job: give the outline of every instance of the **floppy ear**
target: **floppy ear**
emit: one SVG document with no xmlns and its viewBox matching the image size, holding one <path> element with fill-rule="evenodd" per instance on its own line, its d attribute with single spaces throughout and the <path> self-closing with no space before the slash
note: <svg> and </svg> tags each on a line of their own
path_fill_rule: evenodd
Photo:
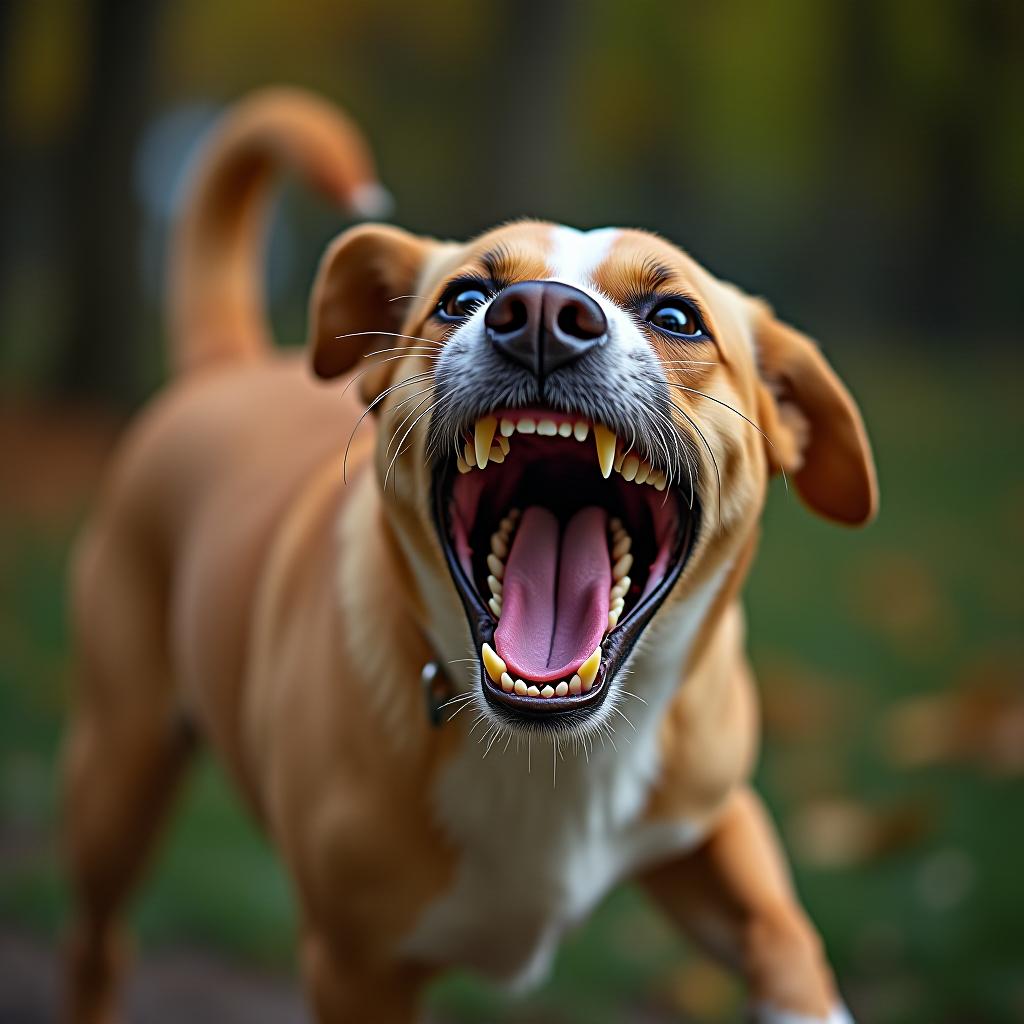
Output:
<svg viewBox="0 0 1024 1024">
<path fill-rule="evenodd" d="M 879 499 L 873 458 L 861 415 L 852 397 L 811 339 L 777 319 L 767 304 L 756 300 L 754 327 L 756 355 L 762 379 L 758 401 L 761 426 L 773 443 L 767 449 L 770 463 L 786 470 L 806 504 L 823 516 L 850 525 L 863 525 L 874 517 Z"/>
<path fill-rule="evenodd" d="M 392 346 L 397 342 L 378 332 L 396 332 L 401 330 L 407 303 L 390 300 L 413 293 L 426 259 L 440 244 L 387 225 L 363 224 L 346 231 L 331 243 L 321 261 L 311 297 L 309 343 L 313 370 L 321 378 L 329 379 L 347 372 L 370 350 Z M 364 377 L 363 396 L 373 392 L 377 374 L 371 373 Z M 381 364 L 382 376 L 391 364 Z"/>
</svg>

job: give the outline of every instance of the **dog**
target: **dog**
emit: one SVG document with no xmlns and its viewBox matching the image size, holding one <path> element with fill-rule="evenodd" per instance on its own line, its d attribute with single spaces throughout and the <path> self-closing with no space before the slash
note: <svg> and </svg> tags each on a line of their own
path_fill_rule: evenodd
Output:
<svg viewBox="0 0 1024 1024">
<path fill-rule="evenodd" d="M 778 1024 L 850 1021 L 817 935 L 794 892 L 776 834 L 749 781 L 758 741 L 758 710 L 738 596 L 755 552 L 768 480 L 781 471 L 811 510 L 848 525 L 867 523 L 877 509 L 876 472 L 859 409 L 816 346 L 759 300 L 716 278 L 672 243 L 640 229 L 581 230 L 532 220 L 505 224 L 467 243 L 439 241 L 368 222 L 344 231 L 325 251 L 312 292 L 307 353 L 273 352 L 260 299 L 261 240 L 272 183 L 283 168 L 360 216 L 385 197 L 356 126 L 325 102 L 297 91 L 258 93 L 229 113 L 199 162 L 172 243 L 168 297 L 174 380 L 136 419 L 115 457 L 75 551 L 72 580 L 76 699 L 65 746 L 65 846 L 74 904 L 66 951 L 70 1020 L 111 1022 L 128 941 L 120 918 L 197 741 L 208 743 L 288 867 L 298 904 L 301 976 L 319 1022 L 410 1022 L 426 983 L 456 964 L 518 989 L 542 980 L 560 940 L 618 882 L 634 878 L 677 926 L 746 981 L 753 1020 Z"/>
</svg>

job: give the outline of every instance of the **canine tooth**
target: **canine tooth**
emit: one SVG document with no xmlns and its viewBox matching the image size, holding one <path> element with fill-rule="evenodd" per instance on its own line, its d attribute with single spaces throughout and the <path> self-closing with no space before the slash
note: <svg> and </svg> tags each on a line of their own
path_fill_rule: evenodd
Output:
<svg viewBox="0 0 1024 1024">
<path fill-rule="evenodd" d="M 514 684 L 514 690 L 517 695 L 522 696 L 527 695 L 528 687 L 522 679 L 517 679 Z"/>
<path fill-rule="evenodd" d="M 461 474 L 465 474 L 471 471 L 471 466 L 459 455 L 456 460 L 458 472 Z"/>
<path fill-rule="evenodd" d="M 557 426 L 552 419 L 542 419 L 537 424 L 537 434 L 545 436 L 555 436 L 558 430 Z"/>
<path fill-rule="evenodd" d="M 514 682 L 510 675 L 506 672 L 501 674 L 500 683 L 502 690 L 507 693 L 512 692 L 514 688 Z"/>
<path fill-rule="evenodd" d="M 579 695 L 582 691 L 582 682 L 579 674 L 574 674 L 569 683 L 569 693 L 573 695 Z"/>
<path fill-rule="evenodd" d="M 505 539 L 501 534 L 497 532 L 491 535 L 490 543 L 492 552 L 500 559 L 505 560 L 508 556 L 508 545 Z"/>
<path fill-rule="evenodd" d="M 569 683 L 563 680 L 559 682 L 555 688 L 555 695 L 559 697 L 563 697 L 567 695 L 569 691 Z"/>
<path fill-rule="evenodd" d="M 490 461 L 500 464 L 504 462 L 505 457 L 505 453 L 499 445 L 495 445 L 490 451 L 488 457 Z"/>
<path fill-rule="evenodd" d="M 488 605 L 496 618 L 500 618 L 502 606 L 502 603 L 500 598 L 492 596 L 488 601 Z"/>
<path fill-rule="evenodd" d="M 568 437 L 572 435 L 573 429 L 572 424 L 563 421 L 558 427 L 558 435 L 564 437 Z"/>
<path fill-rule="evenodd" d="M 507 438 L 515 432 L 516 427 L 514 422 L 507 418 L 502 418 L 500 425 L 500 435 Z"/>
<path fill-rule="evenodd" d="M 622 476 L 628 481 L 633 481 L 637 474 L 639 467 L 639 459 L 635 454 L 631 454 L 623 458 L 621 470 Z"/>
<path fill-rule="evenodd" d="M 633 563 L 633 555 L 630 553 L 625 553 L 615 563 L 612 569 L 613 580 L 617 581 L 625 576 L 629 571 Z"/>
<path fill-rule="evenodd" d="M 485 416 L 476 421 L 474 441 L 477 466 L 482 469 L 486 467 L 489 453 L 497 426 L 497 419 L 493 416 Z"/>
<path fill-rule="evenodd" d="M 629 576 L 623 576 L 619 581 L 614 584 L 610 591 L 610 601 L 612 603 L 621 598 L 628 592 L 631 581 Z"/>
<path fill-rule="evenodd" d="M 617 624 L 619 618 L 620 612 L 614 610 L 609 612 L 607 622 L 607 628 L 606 632 L 611 632 Z"/>
<path fill-rule="evenodd" d="M 488 576 L 486 581 L 493 595 L 497 597 L 501 597 L 503 592 L 503 583 L 492 574 Z"/>
<path fill-rule="evenodd" d="M 487 566 L 491 573 L 499 580 L 503 580 L 504 570 L 504 563 L 493 552 L 488 554 L 486 561 Z"/>
<path fill-rule="evenodd" d="M 549 685 L 545 685 L 540 692 L 542 698 L 549 699 L 555 695 L 555 689 Z"/>
<path fill-rule="evenodd" d="M 589 425 L 586 421 L 580 420 L 575 422 L 572 428 L 573 434 L 577 441 L 581 442 L 585 441 L 589 433 Z"/>
<path fill-rule="evenodd" d="M 506 672 L 507 667 L 505 663 L 497 654 L 489 644 L 485 642 L 481 648 L 482 657 L 486 671 L 493 682 L 499 682 L 502 673 Z"/>
<path fill-rule="evenodd" d="M 536 431 L 536 424 L 534 420 L 530 418 L 523 418 L 518 421 L 516 428 L 519 433 L 528 434 L 534 434 Z"/>
<path fill-rule="evenodd" d="M 615 455 L 616 441 L 616 435 L 606 427 L 600 424 L 594 424 L 594 434 L 596 449 L 602 475 L 606 479 L 610 476 Z"/>
<path fill-rule="evenodd" d="M 612 552 L 612 558 L 616 560 L 620 558 L 626 553 L 630 551 L 632 541 L 628 534 L 625 534 L 616 539 Z"/>
<path fill-rule="evenodd" d="M 506 455 L 510 452 L 510 443 L 507 437 L 503 433 L 496 438 L 498 445 L 503 453 Z"/>
<path fill-rule="evenodd" d="M 653 471 L 651 465 L 645 461 L 641 461 L 634 481 L 638 484 L 642 484 L 646 482 Z"/>
<path fill-rule="evenodd" d="M 529 685 L 526 691 L 528 696 L 535 697 L 540 697 L 540 692 L 539 688 L 535 685 Z"/>
<path fill-rule="evenodd" d="M 578 674 L 582 682 L 583 692 L 587 692 L 592 688 L 601 660 L 601 650 L 599 646 L 595 650 L 578 669 Z"/>
</svg>

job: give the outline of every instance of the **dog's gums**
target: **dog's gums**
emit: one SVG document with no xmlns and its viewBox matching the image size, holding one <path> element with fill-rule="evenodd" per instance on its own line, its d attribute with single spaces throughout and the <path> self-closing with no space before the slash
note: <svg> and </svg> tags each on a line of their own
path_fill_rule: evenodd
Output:
<svg viewBox="0 0 1024 1024">
<path fill-rule="evenodd" d="M 455 457 L 436 467 L 435 484 L 440 534 L 452 574 L 467 612 L 481 660 L 481 686 L 491 706 L 502 713 L 554 726 L 567 714 L 577 717 L 603 702 L 614 676 L 680 572 L 695 537 L 698 511 L 678 489 L 669 485 L 666 469 L 636 455 L 630 443 L 602 424 L 574 415 L 542 409 L 503 409 L 478 419 L 455 439 Z"/>
</svg>

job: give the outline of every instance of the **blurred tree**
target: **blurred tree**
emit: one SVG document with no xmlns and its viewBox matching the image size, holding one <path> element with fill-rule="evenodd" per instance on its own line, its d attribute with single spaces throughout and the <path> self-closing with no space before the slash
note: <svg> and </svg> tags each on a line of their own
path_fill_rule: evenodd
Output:
<svg viewBox="0 0 1024 1024">
<path fill-rule="evenodd" d="M 73 129 L 68 135 L 59 166 L 63 176 L 61 229 L 65 234 L 63 250 L 67 293 L 66 316 L 56 348 L 54 381 L 57 392 L 67 397 L 108 399 L 123 405 L 137 399 L 140 390 L 142 321 L 139 291 L 139 215 L 133 184 L 135 150 L 149 113 L 157 32 L 163 5 L 160 0 L 124 3 L 119 0 L 88 0 L 89 59 Z"/>
</svg>

